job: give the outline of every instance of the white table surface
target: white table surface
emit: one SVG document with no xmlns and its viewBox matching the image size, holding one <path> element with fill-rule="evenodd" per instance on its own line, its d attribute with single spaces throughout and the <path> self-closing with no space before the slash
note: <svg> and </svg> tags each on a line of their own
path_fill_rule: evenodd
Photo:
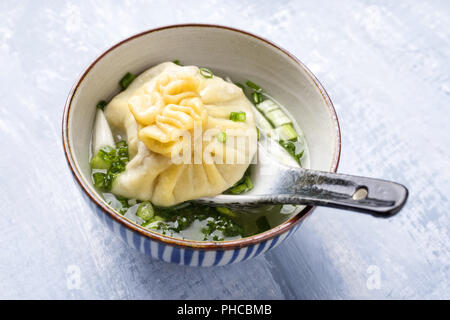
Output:
<svg viewBox="0 0 450 320">
<path fill-rule="evenodd" d="M 89 299 L 229 299 L 333 299 L 450 298 L 449 184 L 450 178 L 450 1 L 204 1 L 4 1 L 0 3 L 0 210 L 0 298 Z M 383 220 L 360 214 L 320 207 L 289 240 L 267 254 L 237 265 L 217 268 L 189 268 L 156 261 L 129 248 L 98 221 L 73 180 L 63 154 L 61 139 L 61 121 L 64 102 L 71 87 L 84 67 L 104 50 L 129 35 L 158 26 L 188 22 L 218 23 L 244 29 L 274 41 L 300 58 L 317 76 L 326 88 L 336 107 L 342 131 L 342 153 L 339 171 L 395 180 L 404 183 L 410 189 L 410 197 L 404 210 L 392 219 Z"/>
</svg>

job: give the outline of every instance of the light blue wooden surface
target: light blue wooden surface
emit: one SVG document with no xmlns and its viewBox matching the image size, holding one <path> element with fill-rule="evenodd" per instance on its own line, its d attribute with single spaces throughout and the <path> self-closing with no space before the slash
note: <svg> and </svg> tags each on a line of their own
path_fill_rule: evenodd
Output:
<svg viewBox="0 0 450 320">
<path fill-rule="evenodd" d="M 4 1 L 0 1 L 0 198 L 0 298 L 166 299 L 229 298 L 291 299 L 406 298 L 450 298 L 449 186 L 450 182 L 450 3 L 446 1 L 178 1 Z M 241 264 L 219 268 L 199 269 L 177 266 L 155 261 L 127 247 L 98 221 L 75 184 L 66 164 L 61 145 L 61 121 L 64 101 L 72 85 L 85 66 L 104 50 L 124 37 L 153 27 L 184 22 L 218 23 L 241 28 L 271 39 L 296 55 L 318 76 L 333 100 L 340 120 L 343 143 L 340 172 L 398 180 L 409 187 L 410 197 L 404 211 L 390 220 L 378 220 L 369 216 L 324 208 L 317 209 L 293 237 L 269 253 Z"/>
</svg>

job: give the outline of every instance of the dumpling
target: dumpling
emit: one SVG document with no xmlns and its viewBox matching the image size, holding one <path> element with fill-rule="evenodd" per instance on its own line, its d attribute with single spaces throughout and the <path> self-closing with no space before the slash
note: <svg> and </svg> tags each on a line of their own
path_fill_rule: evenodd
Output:
<svg viewBox="0 0 450 320">
<path fill-rule="evenodd" d="M 112 99 L 105 110 L 106 119 L 115 131 L 126 135 L 129 144 L 130 160 L 124 172 L 117 176 L 111 189 L 116 195 L 150 201 L 157 205 L 168 206 L 201 197 L 220 194 L 234 184 L 242 177 L 249 165 L 256 151 L 256 131 L 252 106 L 240 88 L 216 76 L 206 78 L 202 76 L 198 67 L 192 66 L 179 66 L 167 61 L 144 72 L 125 90 Z M 230 112 L 245 112 L 245 121 L 237 122 L 230 120 Z"/>
</svg>

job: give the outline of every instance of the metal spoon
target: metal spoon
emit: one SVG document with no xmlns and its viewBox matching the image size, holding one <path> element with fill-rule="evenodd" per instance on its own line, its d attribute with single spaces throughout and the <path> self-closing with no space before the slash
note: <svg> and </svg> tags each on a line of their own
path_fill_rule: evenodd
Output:
<svg viewBox="0 0 450 320">
<path fill-rule="evenodd" d="M 213 206 L 240 207 L 252 207 L 267 204 L 297 204 L 332 207 L 372 214 L 377 217 L 388 217 L 393 215 L 401 209 L 407 200 L 408 192 L 406 187 L 397 183 L 379 179 L 305 169 L 292 167 L 281 164 L 266 149 L 263 142 L 267 139 L 262 133 L 258 143 L 257 162 L 251 169 L 251 178 L 254 185 L 253 189 L 243 194 L 237 195 L 222 194 L 217 196 L 197 199 L 197 202 Z"/>
</svg>

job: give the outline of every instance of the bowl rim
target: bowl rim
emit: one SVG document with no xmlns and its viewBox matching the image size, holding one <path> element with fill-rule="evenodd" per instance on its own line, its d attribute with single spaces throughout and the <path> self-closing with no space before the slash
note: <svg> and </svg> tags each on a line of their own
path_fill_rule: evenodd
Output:
<svg viewBox="0 0 450 320">
<path fill-rule="evenodd" d="M 338 118 L 332 102 L 325 89 L 313 73 L 297 58 L 286 50 L 267 39 L 249 32 L 232 27 L 214 24 L 189 23 L 170 25 L 154 28 L 135 34 L 113 45 L 102 53 L 82 72 L 71 89 L 65 102 L 64 111 L 62 121 L 62 138 L 64 152 L 69 166 L 77 182 L 84 191 L 95 204 L 117 222 L 147 238 L 172 246 L 184 248 L 208 250 L 230 250 L 254 245 L 260 242 L 269 240 L 290 230 L 301 221 L 311 214 L 315 207 L 311 206 L 307 206 L 301 211 L 293 217 L 279 225 L 265 232 L 251 236 L 239 239 L 216 242 L 212 241 L 201 241 L 182 239 L 161 234 L 142 227 L 129 220 L 115 211 L 100 200 L 98 195 L 92 193 L 82 175 L 78 170 L 72 155 L 69 139 L 69 117 L 72 101 L 81 83 L 94 66 L 106 55 L 122 45 L 137 38 L 156 32 L 170 29 L 191 27 L 206 28 L 204 29 L 212 28 L 226 30 L 242 34 L 264 42 L 285 55 L 305 71 L 320 92 L 329 111 L 331 119 L 334 124 L 335 136 L 335 149 L 333 155 L 333 160 L 330 169 L 331 172 L 336 172 L 340 161 L 341 145 L 341 133 Z"/>
</svg>

